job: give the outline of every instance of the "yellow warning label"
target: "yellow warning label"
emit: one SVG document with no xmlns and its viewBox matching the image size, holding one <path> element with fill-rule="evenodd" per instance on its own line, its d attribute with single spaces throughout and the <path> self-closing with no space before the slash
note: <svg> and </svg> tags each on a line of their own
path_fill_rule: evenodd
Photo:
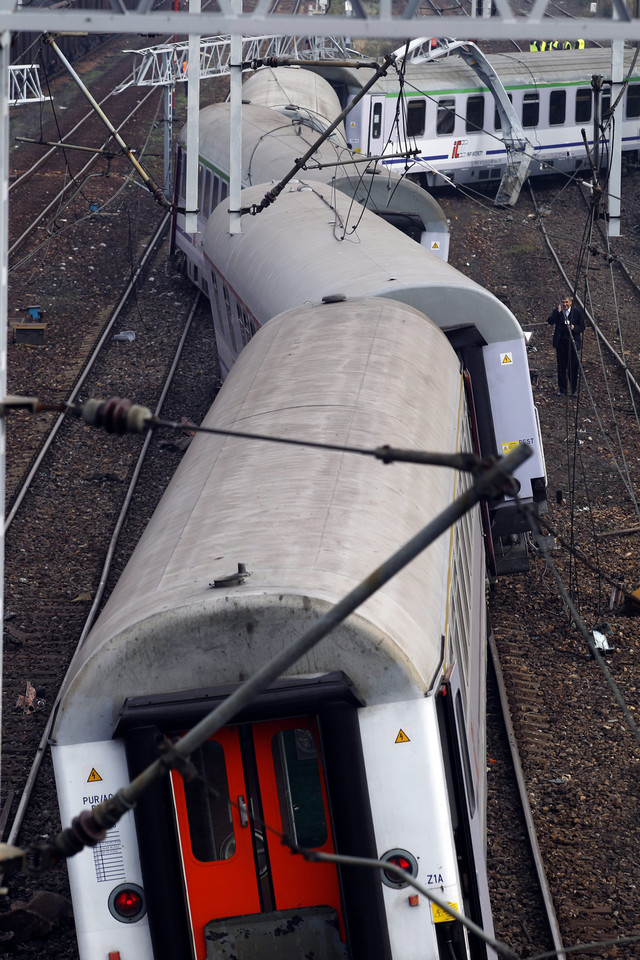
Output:
<svg viewBox="0 0 640 960">
<path fill-rule="evenodd" d="M 432 250 L 438 250 L 440 247 L 439 241 L 433 241 L 431 247 Z"/>
<path fill-rule="evenodd" d="M 434 922 L 437 923 L 450 921 L 454 919 L 454 917 L 442 908 L 434 903 L 431 904 Z M 456 903 L 447 901 L 448 906 L 458 912 L 458 904 Z"/>
<path fill-rule="evenodd" d="M 398 743 L 410 742 L 410 739 L 402 729 L 400 729 L 395 741 L 396 745 Z"/>
<path fill-rule="evenodd" d="M 513 449 L 518 446 L 518 441 L 509 441 L 511 442 L 502 443 L 502 454 L 505 455 Z"/>
<path fill-rule="evenodd" d="M 92 768 L 89 776 L 86 782 L 97 782 L 102 780 L 102 778 L 94 768 Z"/>
<path fill-rule="evenodd" d="M 508 365 L 513 363 L 513 357 L 512 353 L 504 353 L 500 355 L 500 359 L 501 365 Z"/>
</svg>

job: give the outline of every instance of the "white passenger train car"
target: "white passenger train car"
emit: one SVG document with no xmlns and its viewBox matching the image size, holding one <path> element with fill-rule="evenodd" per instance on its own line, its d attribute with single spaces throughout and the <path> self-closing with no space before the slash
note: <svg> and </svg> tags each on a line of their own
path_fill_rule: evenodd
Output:
<svg viewBox="0 0 640 960">
<path fill-rule="evenodd" d="M 281 70 L 261 70 L 245 81 L 246 99 L 242 108 L 242 185 L 247 186 L 285 177 L 341 111 L 337 97 L 327 82 L 310 71 L 286 68 Z M 301 174 L 307 180 L 332 184 L 336 190 L 356 199 L 444 260 L 449 258 L 449 226 L 441 208 L 433 198 L 416 184 L 381 166 L 364 160 L 354 164 L 354 158 L 344 139 L 344 128 L 342 124 L 315 153 Z M 185 254 L 188 276 L 208 295 L 203 282 L 203 238 L 210 213 L 228 196 L 230 177 L 229 143 L 230 137 L 230 104 L 212 104 L 200 111 L 198 222 L 196 233 L 185 232 L 184 208 L 186 189 L 186 126 L 180 134 L 177 156 L 175 201 L 178 208 L 172 227 L 172 248 Z"/>
<path fill-rule="evenodd" d="M 68 861 L 81 960 L 101 960 L 109 956 L 142 960 L 243 960 L 276 955 L 284 960 L 488 960 L 494 952 L 392 873 L 304 860 L 280 841 L 283 832 L 301 847 L 399 862 L 442 900 L 491 931 L 484 850 L 486 789 L 484 684 L 486 665 L 485 561 L 480 510 L 475 507 L 192 756 L 201 779 L 184 783 L 178 773 L 152 790 L 99 844 Z M 51 738 L 63 822 L 107 796 L 156 756 L 163 736 L 181 733 L 282 649 L 464 491 L 470 479 L 451 469 L 401 463 L 389 466 L 346 453 L 197 434 L 103 612 L 74 659 L 62 690 Z M 402 448 L 454 452 L 474 449 L 473 422 L 460 359 L 438 325 L 398 299 L 354 297 L 337 303 L 300 305 L 270 320 L 242 351 L 204 423 L 214 428 L 370 448 L 387 439 Z M 243 563 L 247 575 L 230 577 Z"/>
<path fill-rule="evenodd" d="M 503 141 L 501 122 L 492 95 L 466 63 L 454 55 L 432 61 L 407 65 L 402 92 L 395 72 L 382 77 L 345 119 L 347 141 L 354 151 L 373 156 L 396 153 L 409 147 L 420 151 L 411 170 L 428 186 L 444 185 L 445 179 L 460 183 L 481 184 L 500 180 L 507 164 L 507 149 Z M 607 48 L 537 53 L 502 53 L 487 57 L 507 92 L 531 146 L 533 157 L 530 174 L 569 173 L 590 170 L 582 133 L 583 128 L 591 149 L 594 141 L 594 96 L 591 84 L 593 75 L 602 75 L 604 83 L 600 106 L 601 118 L 610 107 L 611 52 Z M 628 80 L 622 99 L 621 113 L 623 154 L 636 159 L 640 148 L 640 63 L 631 72 L 633 51 L 626 51 L 624 73 Z M 367 81 L 361 71 L 330 66 L 324 72 L 346 105 Z M 602 164 L 608 163 L 608 134 L 600 152 Z M 401 168 L 404 162 L 396 158 L 383 161 L 392 169 Z"/>
<path fill-rule="evenodd" d="M 505 453 L 520 442 L 529 443 L 534 454 L 517 472 L 521 500 L 528 505 L 546 501 L 546 476 L 539 425 L 532 394 L 524 333 L 510 310 L 493 295 L 359 205 L 325 185 L 299 182 L 289 185 L 276 202 L 255 217 L 245 216 L 241 236 L 229 235 L 227 205 L 222 203 L 209 219 L 203 242 L 207 288 L 211 303 L 222 374 L 226 375 L 254 333 L 278 314 L 302 302 L 315 303 L 325 298 L 386 297 L 417 308 L 446 333 L 468 373 L 478 448 L 484 457 Z M 513 543 L 529 526 L 511 497 L 492 507 L 489 542 L 500 559 L 505 551 L 521 558 Z M 242 203 L 247 209 L 259 203 L 269 184 L 243 190 Z M 391 395 L 396 386 L 389 381 L 384 388 Z"/>
</svg>

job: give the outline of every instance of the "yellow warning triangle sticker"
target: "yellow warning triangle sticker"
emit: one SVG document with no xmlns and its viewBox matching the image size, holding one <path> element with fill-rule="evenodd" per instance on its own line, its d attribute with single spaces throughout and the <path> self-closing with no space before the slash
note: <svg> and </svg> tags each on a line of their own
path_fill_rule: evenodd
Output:
<svg viewBox="0 0 640 960">
<path fill-rule="evenodd" d="M 86 782 L 95 782 L 100 781 L 103 779 L 93 767 Z"/>
<path fill-rule="evenodd" d="M 410 742 L 410 739 L 402 729 L 400 729 L 395 741 L 396 744 L 406 742 Z"/>
<path fill-rule="evenodd" d="M 513 362 L 512 356 L 507 353 L 503 355 L 502 362 L 504 364 L 509 364 Z"/>
</svg>

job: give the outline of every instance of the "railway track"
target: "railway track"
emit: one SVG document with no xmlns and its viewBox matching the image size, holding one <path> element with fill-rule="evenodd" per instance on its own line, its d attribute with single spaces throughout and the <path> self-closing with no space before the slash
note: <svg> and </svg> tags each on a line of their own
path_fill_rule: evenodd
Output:
<svg viewBox="0 0 640 960">
<path fill-rule="evenodd" d="M 496 583 L 490 597 L 491 616 L 534 824 L 563 943 L 566 947 L 638 934 L 638 919 L 634 895 L 637 871 L 626 852 L 635 847 L 639 827 L 634 785 L 640 750 L 612 689 L 575 625 L 544 558 L 533 549 L 530 573 Z M 639 586 L 633 533 L 620 535 L 639 526 L 633 492 L 638 482 L 639 432 L 624 372 L 588 329 L 583 354 L 585 378 L 577 402 L 557 396 L 555 357 L 546 318 L 568 284 L 541 240 L 536 209 L 525 194 L 512 212 L 497 211 L 480 198 L 470 204 L 446 192 L 439 198 L 452 224 L 451 250 L 454 263 L 504 298 L 532 336 L 530 362 L 536 378 L 536 396 L 547 460 L 550 538 L 551 557 L 588 631 L 605 625 L 612 650 L 604 659 L 618 692 L 633 713 L 638 704 L 638 689 L 633 679 L 640 642 L 639 623 L 621 603 L 621 594 L 612 590 L 612 581 L 628 591 Z M 530 893 L 522 884 L 518 846 L 526 844 L 526 826 L 512 822 L 501 801 L 511 788 L 511 775 L 489 745 L 489 859 L 497 935 L 516 948 L 530 939 L 529 955 L 546 948 L 548 934 L 525 921 L 526 933 L 518 920 Z M 579 188 L 557 180 L 535 186 L 543 223 L 568 278 L 579 273 L 586 216 Z M 595 320 L 608 331 L 616 326 L 609 267 L 588 271 Z M 630 169 L 624 182 L 623 237 L 612 245 L 615 255 L 635 261 L 633 225 L 639 190 L 637 173 Z M 576 955 L 635 959 L 637 945 L 621 942 Z M 627 287 L 619 297 L 631 332 L 638 306 L 637 293 Z M 633 372 L 638 351 L 627 361 Z"/>
</svg>

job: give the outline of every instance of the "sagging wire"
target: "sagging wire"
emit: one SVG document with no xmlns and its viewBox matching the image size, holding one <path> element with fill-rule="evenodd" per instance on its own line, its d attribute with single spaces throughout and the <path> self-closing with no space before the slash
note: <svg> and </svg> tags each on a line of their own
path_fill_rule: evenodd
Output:
<svg viewBox="0 0 640 960">
<path fill-rule="evenodd" d="M 584 623 L 571 597 L 564 584 L 556 566 L 550 556 L 544 538 L 541 534 L 541 526 L 540 519 L 534 511 L 524 504 L 519 504 L 531 524 L 532 536 L 537 547 L 554 578 L 561 596 L 570 611 L 571 617 L 586 644 L 588 651 L 600 669 L 636 741 L 640 746 L 640 729 L 636 723 L 609 669 L 590 632 Z"/>
<path fill-rule="evenodd" d="M 445 466 L 475 474 L 485 469 L 490 461 L 481 461 L 477 455 L 472 453 L 443 454 L 400 449 L 385 445 L 375 448 L 352 447 L 345 445 L 262 434 L 197 425 L 185 420 L 177 421 L 164 420 L 153 414 L 149 408 L 134 404 L 131 400 L 114 397 L 108 400 L 92 399 L 79 403 L 41 401 L 37 397 L 7 396 L 0 404 L 0 417 L 6 417 L 10 412 L 21 411 L 33 414 L 54 412 L 73 415 L 83 420 L 87 425 L 104 428 L 107 432 L 122 435 L 126 433 L 140 433 L 160 427 L 178 432 L 188 431 L 233 439 L 244 439 L 372 457 L 386 464 L 398 461 Z"/>
</svg>

